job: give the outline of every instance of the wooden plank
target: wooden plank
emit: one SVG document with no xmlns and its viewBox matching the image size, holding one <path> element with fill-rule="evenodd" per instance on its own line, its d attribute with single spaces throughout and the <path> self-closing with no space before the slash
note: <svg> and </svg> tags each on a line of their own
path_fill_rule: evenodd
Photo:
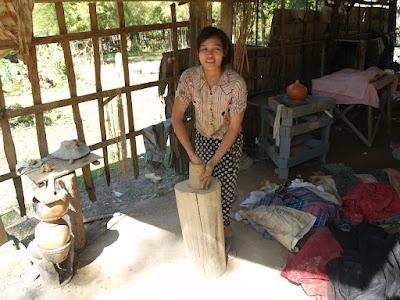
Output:
<svg viewBox="0 0 400 300">
<path fill-rule="evenodd" d="M 125 32 L 121 32 L 120 36 L 121 42 L 121 48 L 122 58 L 124 77 L 125 87 L 130 86 L 129 66 L 127 46 L 127 37 Z M 137 149 L 135 136 L 130 139 L 130 148 L 134 174 L 134 178 L 137 178 L 139 174 L 139 163 L 137 153 Z M 135 130 L 133 113 L 131 91 L 126 93 L 128 124 L 128 128 L 129 132 L 134 132 Z M 118 10 L 119 22 L 120 28 L 125 28 L 125 22 L 124 7 L 122 2 L 118 2 Z"/>
<path fill-rule="evenodd" d="M 300 135 L 320 128 L 325 127 L 332 124 L 332 120 L 329 116 L 324 116 L 315 121 L 311 121 L 302 123 L 298 125 L 293 126 L 292 129 L 291 135 L 294 136 Z"/>
<path fill-rule="evenodd" d="M 89 146 L 89 147 L 91 150 L 92 151 L 108 146 L 112 145 L 121 141 L 121 137 L 119 135 L 118 137 L 112 138 Z M 125 139 L 129 139 L 136 136 L 143 134 L 143 131 L 141 130 L 133 132 L 127 133 L 126 132 Z"/>
<path fill-rule="evenodd" d="M 98 92 L 102 91 L 101 76 L 101 66 L 100 49 L 99 38 L 94 37 L 92 38 L 94 57 L 95 79 L 96 87 L 96 91 Z M 103 98 L 99 96 L 98 103 L 99 123 L 102 142 L 107 139 L 105 122 L 105 115 L 104 111 Z M 91 25 L 91 31 L 98 31 L 98 24 L 96 10 L 96 3 L 89 3 L 89 10 Z M 107 185 L 110 186 L 111 178 L 108 157 L 108 151 L 107 147 L 103 147 L 102 150 L 103 154 L 104 168 L 104 172 L 106 179 Z"/>
<path fill-rule="evenodd" d="M 2 130 L 4 151 L 11 174 L 16 171 L 17 158 L 16 153 L 14 142 L 12 137 L 10 125 L 8 119 L 0 119 L 0 125 Z M 16 177 L 12 179 L 14 184 L 17 199 L 19 206 L 21 216 L 26 216 L 26 209 L 24 201 L 23 189 L 22 182 L 20 177 Z M 4 95 L 2 85 L 2 79 L 0 74 L 0 110 L 4 110 L 6 107 Z"/>
<path fill-rule="evenodd" d="M 77 92 L 75 72 L 74 72 L 72 55 L 70 45 L 68 39 L 61 42 L 63 50 L 64 56 L 70 93 L 71 97 L 77 96 Z M 87 192 L 89 197 L 92 202 L 96 201 L 96 197 L 95 193 L 93 180 L 89 165 L 85 165 L 82 169 L 84 179 Z M 84 131 L 78 103 L 72 103 L 73 114 L 74 120 L 76 127 L 77 132 L 78 140 L 85 143 Z M 61 34 L 66 34 L 67 30 L 64 12 L 63 5 L 62 3 L 56 3 L 55 5 L 57 18 L 59 29 Z"/>
<path fill-rule="evenodd" d="M 42 102 L 38 72 L 36 46 L 31 45 L 30 50 L 28 66 L 28 73 L 29 79 L 31 84 L 32 94 L 34 105 L 42 104 Z M 44 117 L 43 112 L 36 112 L 35 115 L 36 129 L 39 148 L 40 156 L 44 157 L 48 155 L 48 145 L 47 141 L 45 128 Z"/>
<path fill-rule="evenodd" d="M 14 172 L 10 172 L 5 174 L 0 175 L 0 182 L 1 182 L 11 179 L 18 177 L 18 176 L 15 171 Z"/>
<path fill-rule="evenodd" d="M 99 92 L 84 95 L 80 96 L 72 96 L 69 98 L 36 105 L 19 109 L 7 110 L 0 110 L 0 119 L 7 118 L 12 118 L 20 116 L 29 115 L 38 112 L 46 111 L 75 104 L 81 103 L 89 101 L 96 100 L 100 97 L 104 98 L 109 97 L 114 97 L 121 93 L 139 90 L 163 84 L 171 83 L 175 80 L 172 76 L 171 78 L 135 85 L 127 87 L 117 88 Z"/>
<path fill-rule="evenodd" d="M 90 154 L 82 158 L 73 161 L 72 163 L 66 160 L 63 160 L 50 157 L 47 163 L 51 165 L 53 169 L 51 173 L 55 177 L 53 178 L 58 178 L 71 173 L 80 168 L 87 166 L 91 163 L 97 160 L 102 158 L 94 153 L 90 153 Z M 24 173 L 30 180 L 38 186 L 47 181 L 49 176 L 49 173 L 42 172 L 41 168 L 37 166 L 37 168 L 29 170 Z"/>
<path fill-rule="evenodd" d="M 32 42 L 33 45 L 37 45 L 53 43 L 59 43 L 67 41 L 77 40 L 88 39 L 95 37 L 99 38 L 104 37 L 115 35 L 119 35 L 122 33 L 126 34 L 143 32 L 169 29 L 173 27 L 173 23 L 163 23 L 161 24 L 137 25 L 130 26 L 123 28 L 115 28 L 99 30 L 94 32 L 92 31 L 80 32 L 66 33 L 68 32 L 62 33 L 61 31 L 59 35 L 40 37 L 33 37 Z M 190 22 L 186 21 L 181 21 L 176 24 L 177 27 L 188 27 Z"/>
</svg>

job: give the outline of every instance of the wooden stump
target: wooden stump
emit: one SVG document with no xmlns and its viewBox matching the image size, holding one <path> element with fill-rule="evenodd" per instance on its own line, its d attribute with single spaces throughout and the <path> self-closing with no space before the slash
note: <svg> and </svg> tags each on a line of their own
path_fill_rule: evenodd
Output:
<svg viewBox="0 0 400 300">
<path fill-rule="evenodd" d="M 226 269 L 226 263 L 223 222 L 221 200 L 221 182 L 213 177 L 209 190 L 199 190 L 190 188 L 188 180 L 179 183 L 175 185 L 175 191 L 178 210 L 184 242 L 188 256 L 200 271 L 207 277 L 217 277 L 222 275 Z"/>
<path fill-rule="evenodd" d="M 86 234 L 84 225 L 83 218 L 82 210 L 80 200 L 80 195 L 78 187 L 77 180 L 75 173 L 71 173 L 62 177 L 61 177 L 56 180 L 56 188 L 63 188 L 67 191 L 70 204 L 70 208 L 67 213 L 65 217 L 66 221 L 70 223 L 71 231 L 74 237 L 74 244 L 75 250 L 79 250 L 85 247 L 86 241 Z"/>
<path fill-rule="evenodd" d="M 0 218 L 0 246 L 4 244 L 8 241 L 8 236 L 5 230 L 4 226 L 2 222 L 1 217 Z"/>
</svg>

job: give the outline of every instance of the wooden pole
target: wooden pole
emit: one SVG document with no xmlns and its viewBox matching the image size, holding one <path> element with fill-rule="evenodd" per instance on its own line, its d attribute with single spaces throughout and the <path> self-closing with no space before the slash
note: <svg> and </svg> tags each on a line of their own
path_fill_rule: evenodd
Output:
<svg viewBox="0 0 400 300">
<path fill-rule="evenodd" d="M 173 58 L 173 75 L 176 80 L 174 82 L 174 90 L 176 90 L 180 73 L 179 68 L 179 55 L 178 44 L 177 27 L 173 26 L 172 31 L 172 38 Z M 170 5 L 172 22 L 176 26 L 176 7 L 175 3 L 174 3 Z"/>
<path fill-rule="evenodd" d="M 8 119 L 0 119 L 0 125 L 2 130 L 4 151 L 10 171 L 13 173 L 16 171 L 17 158 L 14 143 L 11 132 L 10 124 Z M 14 177 L 13 181 L 16 193 L 17 200 L 19 205 L 20 215 L 25 217 L 26 213 L 26 206 L 25 208 L 23 189 L 22 182 L 20 177 Z M 6 109 L 5 100 L 3 91 L 2 86 L 2 79 L 0 74 L 0 111 Z"/>
<path fill-rule="evenodd" d="M 31 85 L 32 90 L 32 94 L 34 105 L 42 104 L 41 94 L 40 87 L 38 72 L 37 61 L 36 46 L 32 45 L 31 44 L 30 49 L 29 60 L 27 65 L 28 69 L 28 74 Z M 48 145 L 47 141 L 45 128 L 44 117 L 43 112 L 36 112 L 35 115 L 35 120 L 40 156 L 44 157 L 48 155 Z"/>
<path fill-rule="evenodd" d="M 284 27 L 285 21 L 285 12 L 284 14 L 285 6 L 285 0 L 281 0 L 280 17 L 280 25 L 281 43 L 282 63 L 282 80 L 281 87 L 282 91 L 284 91 L 286 87 L 287 83 L 286 82 L 287 78 L 286 77 L 287 57 L 287 53 L 285 31 Z"/>
<path fill-rule="evenodd" d="M 226 269 L 226 262 L 224 238 L 224 230 L 222 217 L 221 196 L 221 183 L 214 178 L 208 190 L 195 190 L 190 188 L 187 180 L 175 185 L 175 192 L 180 222 L 186 251 L 188 256 L 200 272 L 206 277 L 217 277 L 222 275 Z"/>
<path fill-rule="evenodd" d="M 57 191 L 61 188 L 67 192 L 70 204 L 70 208 L 67 213 L 69 223 L 71 227 L 71 231 L 74 237 L 74 244 L 75 250 L 79 250 L 84 248 L 86 243 L 86 233 L 83 220 L 83 217 L 80 199 L 80 193 L 78 187 L 77 178 L 74 172 L 56 179 L 55 185 Z"/>
<path fill-rule="evenodd" d="M 0 218 L 0 246 L 4 244 L 8 241 L 8 236 L 6 231 L 5 230 L 3 223 L 1 219 L 1 216 Z"/>
<path fill-rule="evenodd" d="M 71 97 L 77 96 L 76 78 L 73 66 L 73 61 L 69 41 L 62 41 L 62 45 L 64 56 L 70 93 Z M 84 167 L 83 166 L 82 170 L 86 188 L 90 199 L 92 202 L 96 201 L 96 197 L 95 193 L 93 180 L 89 165 L 88 165 Z M 72 103 L 73 115 L 79 141 L 85 143 L 84 131 L 78 103 Z M 55 5 L 57 18 L 60 32 L 62 34 L 66 34 L 67 30 L 64 12 L 63 5 L 62 3 L 56 3 Z"/>
<path fill-rule="evenodd" d="M 128 55 L 127 46 L 127 37 L 125 32 L 121 32 L 120 36 L 121 40 L 121 49 L 123 66 L 125 87 L 128 87 L 130 84 L 129 69 Z M 134 178 L 137 178 L 139 174 L 139 164 L 138 160 L 137 151 L 136 140 L 133 136 L 130 140 L 130 145 L 134 174 Z M 127 107 L 128 122 L 128 126 L 129 132 L 134 132 L 135 130 L 133 114 L 131 93 L 127 91 L 126 95 Z M 118 10 L 119 22 L 120 28 L 125 28 L 125 22 L 124 7 L 122 2 L 118 2 Z"/>
<path fill-rule="evenodd" d="M 95 78 L 96 86 L 96 92 L 102 91 L 101 74 L 101 68 L 100 47 L 99 38 L 95 37 L 92 38 L 94 57 Z M 105 141 L 107 139 L 105 123 L 105 118 L 103 101 L 103 97 L 99 96 L 98 99 L 99 121 L 101 137 L 102 141 Z M 98 25 L 96 9 L 96 3 L 89 3 L 89 9 L 91 25 L 91 31 L 98 31 Z M 104 172 L 106 179 L 107 184 L 109 187 L 111 180 L 110 171 L 108 157 L 108 150 L 107 146 L 102 148 L 103 154 L 104 168 Z"/>
</svg>

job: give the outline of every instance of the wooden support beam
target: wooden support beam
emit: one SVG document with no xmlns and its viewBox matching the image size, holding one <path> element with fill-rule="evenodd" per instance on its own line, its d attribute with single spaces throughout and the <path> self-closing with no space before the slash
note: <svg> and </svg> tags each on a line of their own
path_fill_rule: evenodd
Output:
<svg viewBox="0 0 400 300">
<path fill-rule="evenodd" d="M 32 94 L 34 105 L 42 104 L 38 69 L 37 62 L 36 46 L 31 45 L 30 49 L 29 60 L 27 65 L 28 69 L 28 73 L 29 79 L 31 84 Z M 36 129 L 40 155 L 42 157 L 46 157 L 48 154 L 48 146 L 45 128 L 44 117 L 43 112 L 36 112 L 35 115 Z"/>
<path fill-rule="evenodd" d="M 129 66 L 127 46 L 127 36 L 125 32 L 121 32 L 120 36 L 121 40 L 121 50 L 123 67 L 125 88 L 126 87 L 130 86 Z M 137 178 L 139 174 L 139 165 L 138 161 L 136 141 L 135 137 L 130 138 L 130 148 L 134 174 L 134 178 Z M 134 132 L 135 130 L 133 113 L 131 92 L 126 92 L 126 99 L 128 122 L 128 128 L 129 132 Z M 122 2 L 118 2 L 118 10 L 119 22 L 120 28 L 125 28 L 125 22 L 124 5 Z"/>
<path fill-rule="evenodd" d="M 94 100 L 96 100 L 100 97 L 104 98 L 109 97 L 114 97 L 119 94 L 143 89 L 156 86 L 163 84 L 169 84 L 174 82 L 174 77 L 136 85 L 135 85 L 98 92 L 79 96 L 75 96 L 70 98 L 44 103 L 33 106 L 18 109 L 8 110 L 5 109 L 1 110 L 0 108 L 0 119 L 8 118 L 12 118 L 20 116 L 28 115 L 43 111 L 48 111 L 54 109 L 71 105 L 76 102 L 76 104 Z"/>
<path fill-rule="evenodd" d="M 233 21 L 233 0 L 223 0 L 221 3 L 221 28 L 226 34 L 230 39 L 232 41 Z"/>
<path fill-rule="evenodd" d="M 93 46 L 94 60 L 95 78 L 96 88 L 96 92 L 102 92 L 101 73 L 101 68 L 100 47 L 99 38 L 93 36 L 92 40 Z M 101 136 L 102 141 L 105 141 L 107 138 L 106 132 L 105 117 L 103 101 L 103 97 L 99 96 L 98 99 L 99 123 Z M 89 10 L 91 25 L 91 30 L 95 32 L 98 31 L 98 25 L 96 9 L 96 3 L 89 3 Z M 102 148 L 103 154 L 104 168 L 104 172 L 106 179 L 107 185 L 110 186 L 111 178 L 108 157 L 108 151 L 107 147 Z"/>
<path fill-rule="evenodd" d="M 8 119 L 0 119 L 0 125 L 2 130 L 4 151 L 10 171 L 14 173 L 16 170 L 17 159 L 15 147 L 12 136 L 9 121 Z M 17 199 L 19 206 L 21 216 L 26 216 L 26 206 L 25 208 L 23 189 L 22 182 L 20 177 L 14 177 L 13 180 L 14 185 Z M 5 101 L 2 85 L 2 79 L 0 74 L 0 110 L 4 110 L 6 106 Z"/>
<path fill-rule="evenodd" d="M 173 24 L 171 23 L 164 23 L 162 24 L 138 25 L 130 26 L 123 28 L 115 28 L 99 30 L 92 32 L 93 31 L 84 32 L 62 33 L 61 31 L 59 35 L 42 37 L 33 37 L 32 42 L 33 45 L 37 45 L 53 43 L 60 43 L 68 41 L 76 40 L 89 39 L 95 37 L 100 38 L 114 35 L 118 35 L 122 33 L 128 34 L 131 33 L 147 32 L 148 31 L 163 30 L 172 28 Z M 176 22 L 178 27 L 187 27 L 190 23 L 187 21 L 180 22 Z"/>
<path fill-rule="evenodd" d="M 174 90 L 176 90 L 178 82 L 179 75 L 179 63 L 178 42 L 178 37 L 177 28 L 175 25 L 172 29 L 172 39 L 173 59 L 174 57 L 173 64 L 173 75 L 175 79 L 174 84 Z M 176 6 L 174 2 L 170 7 L 171 9 L 171 15 L 173 24 L 176 24 Z"/>
<path fill-rule="evenodd" d="M 66 68 L 68 81 L 70 92 L 71 97 L 76 97 L 77 95 L 76 79 L 74 70 L 73 63 L 72 55 L 70 45 L 68 40 L 66 40 L 61 42 L 63 50 Z M 85 184 L 90 200 L 94 202 L 96 199 L 93 180 L 89 165 L 82 168 L 82 170 Z M 84 131 L 78 103 L 72 103 L 73 114 L 74 120 L 76 127 L 77 132 L 78 140 L 85 143 Z M 64 12 L 63 5 L 62 3 L 56 3 L 55 5 L 57 18 L 59 29 L 61 34 L 66 34 L 67 30 Z"/>
</svg>

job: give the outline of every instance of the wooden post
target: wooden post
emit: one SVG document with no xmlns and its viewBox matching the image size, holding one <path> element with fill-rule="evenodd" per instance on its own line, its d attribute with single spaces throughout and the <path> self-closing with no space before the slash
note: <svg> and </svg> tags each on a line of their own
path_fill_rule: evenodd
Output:
<svg viewBox="0 0 400 300">
<path fill-rule="evenodd" d="M 38 72 L 37 62 L 36 45 L 31 45 L 30 49 L 29 60 L 27 65 L 28 67 L 28 72 L 30 83 L 31 81 L 32 94 L 34 105 L 38 105 L 42 104 L 41 94 L 40 87 Z M 39 150 L 41 157 L 46 157 L 48 154 L 48 145 L 47 141 L 45 128 L 44 117 L 43 112 L 35 112 L 35 119 L 37 135 L 38 140 Z"/>
<path fill-rule="evenodd" d="M 224 231 L 222 215 L 221 198 L 221 184 L 217 179 L 213 178 L 210 188 L 207 190 L 195 190 L 190 188 L 187 180 L 175 185 L 175 191 L 178 210 L 184 242 L 188 256 L 197 268 L 207 277 L 217 277 L 222 275 L 226 269 L 226 261 L 224 239 Z"/>
<path fill-rule="evenodd" d="M 4 151 L 10 171 L 11 173 L 15 174 L 16 169 L 17 159 L 16 152 L 12 136 L 9 122 L 8 118 L 0 118 L 0 125 L 2 130 Z M 25 208 L 23 189 L 21 178 L 18 176 L 13 177 L 13 181 L 16 192 L 16 195 L 19 206 L 21 216 L 26 216 L 26 206 Z M 5 110 L 6 108 L 4 95 L 2 87 L 2 79 L 0 74 L 0 111 Z"/>
<path fill-rule="evenodd" d="M 127 48 L 127 38 L 126 33 L 122 31 L 120 35 L 121 41 L 121 50 L 123 66 L 125 87 L 128 87 L 130 85 L 128 53 Z M 139 174 L 139 166 L 137 154 L 136 142 L 136 138 L 130 138 L 130 145 L 134 174 L 134 178 L 137 178 Z M 131 93 L 127 91 L 126 96 L 127 106 L 128 124 L 129 132 L 135 132 L 132 104 L 132 100 Z M 125 28 L 125 18 L 124 11 L 123 2 L 118 2 L 118 10 L 119 22 L 120 28 Z"/>
<path fill-rule="evenodd" d="M 76 97 L 77 95 L 76 79 L 74 70 L 73 66 L 73 62 L 70 45 L 68 40 L 63 40 L 62 45 L 64 56 L 70 93 L 71 97 Z M 84 131 L 78 103 L 74 102 L 73 101 L 72 105 L 74 121 L 76 126 L 77 134 L 79 141 L 85 143 Z M 83 167 L 82 170 L 86 188 L 90 199 L 92 202 L 96 201 L 96 198 L 93 180 L 89 165 Z M 67 30 L 63 6 L 63 2 L 55 3 L 56 12 L 59 28 L 60 34 L 67 34 Z"/>
<path fill-rule="evenodd" d="M 226 34 L 232 42 L 233 17 L 233 1 L 231 0 L 225 0 L 221 2 L 221 28 Z"/>
<path fill-rule="evenodd" d="M 178 39 L 177 35 L 176 18 L 176 7 L 175 3 L 174 3 L 170 5 L 171 11 L 171 16 L 173 25 L 172 32 L 172 38 L 173 58 L 173 75 L 175 79 L 174 82 L 174 90 L 176 90 L 179 78 L 179 66 Z"/>
<path fill-rule="evenodd" d="M 8 237 L 3 224 L 0 216 L 0 246 L 4 244 L 8 241 Z"/>
<path fill-rule="evenodd" d="M 101 67 L 100 50 L 99 37 L 94 37 L 92 38 L 94 57 L 95 76 L 96 88 L 96 92 L 102 91 L 101 76 Z M 105 122 L 105 118 L 103 101 L 103 97 L 99 96 L 98 101 L 99 118 L 101 137 L 103 143 L 107 139 Z M 92 3 L 89 3 L 89 9 L 91 25 L 91 30 L 95 32 L 98 30 L 98 24 L 96 10 L 96 2 Z M 102 148 L 103 152 L 104 169 L 104 173 L 106 177 L 106 182 L 109 187 L 111 180 L 109 164 L 108 157 L 108 150 L 107 146 Z"/>
<path fill-rule="evenodd" d="M 70 203 L 70 208 L 67 213 L 68 220 L 71 227 L 71 231 L 74 237 L 74 244 L 75 250 L 83 249 L 86 243 L 86 236 L 80 199 L 80 195 L 78 187 L 77 180 L 75 173 L 71 173 L 57 179 L 56 180 L 56 190 L 61 189 L 59 188 L 65 189 L 68 194 L 68 198 Z"/>
</svg>

